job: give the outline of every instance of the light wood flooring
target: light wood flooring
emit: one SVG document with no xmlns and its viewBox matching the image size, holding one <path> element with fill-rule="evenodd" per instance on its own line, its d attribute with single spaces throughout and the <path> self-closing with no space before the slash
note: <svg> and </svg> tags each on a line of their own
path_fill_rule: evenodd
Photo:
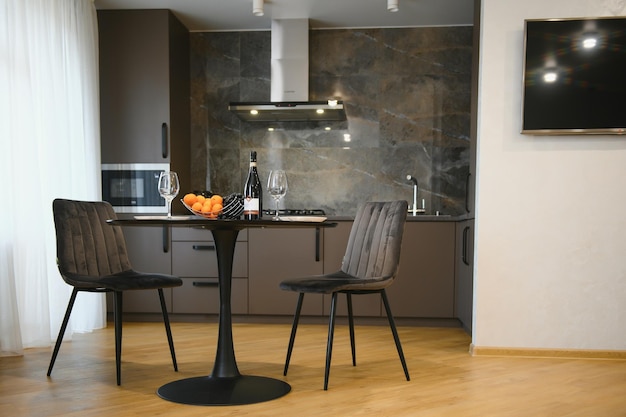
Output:
<svg viewBox="0 0 626 417">
<path fill-rule="evenodd" d="M 322 390 L 327 327 L 322 325 L 300 325 L 288 376 L 283 378 L 282 372 L 290 326 L 282 324 L 235 324 L 233 330 L 236 354 L 241 373 L 282 378 L 292 385 L 292 391 L 281 399 L 253 405 L 207 407 L 176 404 L 161 399 L 154 393 L 159 386 L 172 380 L 210 374 L 214 357 L 217 328 L 215 323 L 172 323 L 180 371 L 173 372 L 162 323 L 127 323 L 124 327 L 121 387 L 115 384 L 113 327 L 87 334 L 74 335 L 73 341 L 63 343 L 51 379 L 46 376 L 51 349 L 27 349 L 23 357 L 0 357 L 0 416 L 82 416 L 299 416 L 457 416 L 467 417 L 550 416 L 611 417 L 626 416 L 626 361 L 615 360 L 473 357 L 468 354 L 470 338 L 459 328 L 400 327 L 399 331 L 411 376 L 410 383 L 405 380 L 389 329 L 381 326 L 357 326 L 357 367 L 351 365 L 348 332 L 344 325 L 337 326 L 329 390 Z"/>
</svg>

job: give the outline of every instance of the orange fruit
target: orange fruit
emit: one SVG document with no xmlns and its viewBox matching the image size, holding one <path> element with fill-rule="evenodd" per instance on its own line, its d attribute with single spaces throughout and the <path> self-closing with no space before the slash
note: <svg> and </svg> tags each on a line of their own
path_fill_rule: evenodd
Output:
<svg viewBox="0 0 626 417">
<path fill-rule="evenodd" d="M 199 212 L 201 211 L 203 206 L 202 203 L 198 202 L 195 202 L 192 206 L 192 210 Z"/>
<path fill-rule="evenodd" d="M 189 193 L 185 195 L 183 199 L 184 203 L 188 205 L 190 207 L 194 206 L 193 205 L 197 200 L 197 199 L 196 195 L 192 193 Z"/>
<path fill-rule="evenodd" d="M 196 201 L 202 204 L 203 204 L 206 199 L 205 197 L 201 195 L 197 195 L 196 197 Z"/>
<path fill-rule="evenodd" d="M 211 213 L 211 207 L 212 206 L 204 204 L 201 210 L 201 211 L 203 214 L 207 214 Z"/>
<path fill-rule="evenodd" d="M 212 204 L 223 204 L 223 197 L 219 195 L 216 194 L 211 197 L 211 200 Z"/>
<path fill-rule="evenodd" d="M 211 208 L 212 213 L 217 214 L 219 214 L 223 208 L 222 204 L 218 203 L 216 203 L 212 205 L 212 210 Z"/>
</svg>

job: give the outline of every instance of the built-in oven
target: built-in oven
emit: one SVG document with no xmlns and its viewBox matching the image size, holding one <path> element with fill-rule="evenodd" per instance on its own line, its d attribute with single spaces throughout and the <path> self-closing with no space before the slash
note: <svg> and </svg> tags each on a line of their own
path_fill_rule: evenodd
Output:
<svg viewBox="0 0 626 417">
<path fill-rule="evenodd" d="M 167 206 L 165 200 L 160 195 L 158 189 L 158 183 L 160 172 L 169 170 L 169 163 L 133 163 L 131 164 L 102 164 L 102 194 L 103 200 L 108 201 L 117 213 L 167 213 Z"/>
</svg>

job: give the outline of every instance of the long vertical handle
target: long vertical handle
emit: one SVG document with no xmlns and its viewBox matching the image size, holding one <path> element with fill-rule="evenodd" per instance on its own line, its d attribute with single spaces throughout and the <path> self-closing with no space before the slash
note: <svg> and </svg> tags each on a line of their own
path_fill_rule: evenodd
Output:
<svg viewBox="0 0 626 417">
<path fill-rule="evenodd" d="M 320 261 L 321 245 L 320 228 L 316 226 L 315 231 L 315 261 L 318 262 Z"/>
<path fill-rule="evenodd" d="M 466 226 L 463 230 L 463 245 L 462 256 L 462 260 L 464 264 L 469 266 L 470 265 L 469 261 L 468 252 L 468 239 L 470 227 Z"/>
<path fill-rule="evenodd" d="M 162 135 L 162 157 L 167 159 L 168 155 L 168 127 L 166 122 L 162 123 L 161 131 Z"/>
<path fill-rule="evenodd" d="M 162 235 L 163 253 L 168 253 L 170 250 L 170 243 L 169 232 L 170 230 L 168 226 L 163 226 L 162 229 Z"/>
</svg>

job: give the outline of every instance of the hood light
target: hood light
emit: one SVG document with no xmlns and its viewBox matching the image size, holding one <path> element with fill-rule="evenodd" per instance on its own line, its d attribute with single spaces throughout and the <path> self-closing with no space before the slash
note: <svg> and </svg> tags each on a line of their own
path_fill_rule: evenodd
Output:
<svg viewBox="0 0 626 417">
<path fill-rule="evenodd" d="M 250 110 L 250 114 L 255 115 L 259 114 L 258 113 L 258 110 L 252 109 L 254 110 Z"/>
<path fill-rule="evenodd" d="M 333 107 L 337 106 L 338 102 L 338 100 L 336 99 L 329 99 L 328 101 L 328 105 Z"/>
<path fill-rule="evenodd" d="M 316 112 L 318 114 L 323 114 L 324 112 L 324 110 L 322 109 L 317 109 Z"/>
</svg>

